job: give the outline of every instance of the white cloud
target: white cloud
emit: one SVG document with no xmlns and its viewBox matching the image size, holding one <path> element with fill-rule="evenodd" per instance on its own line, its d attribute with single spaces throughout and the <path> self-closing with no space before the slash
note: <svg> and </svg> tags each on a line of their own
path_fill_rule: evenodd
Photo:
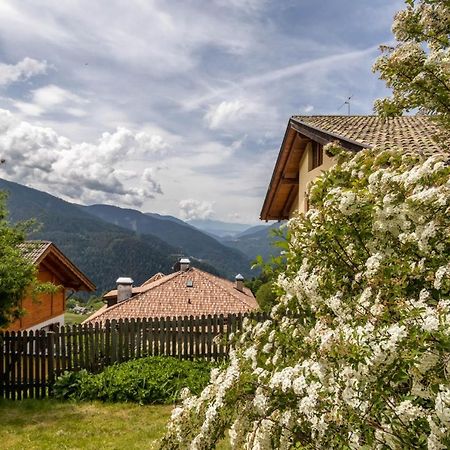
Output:
<svg viewBox="0 0 450 450">
<path fill-rule="evenodd" d="M 225 127 L 230 123 L 238 121 L 242 116 L 246 114 L 245 106 L 239 99 L 234 101 L 224 101 L 214 106 L 210 107 L 209 111 L 205 114 L 204 118 L 208 125 L 210 129 L 215 129 Z"/>
<path fill-rule="evenodd" d="M 184 103 L 184 107 L 188 110 L 199 108 L 200 106 L 208 103 L 217 98 L 228 96 L 234 92 L 264 86 L 301 75 L 310 75 L 315 76 L 318 71 L 330 72 L 334 74 L 339 67 L 346 66 L 352 63 L 370 56 L 374 57 L 379 50 L 379 46 L 375 45 L 362 50 L 354 50 L 327 55 L 296 64 L 291 65 L 250 76 L 243 79 L 224 88 L 212 90 L 209 94 L 201 97 L 197 97 Z"/>
<path fill-rule="evenodd" d="M 144 70 L 147 76 L 158 77 L 195 68 L 200 60 L 198 52 L 202 47 L 207 46 L 234 54 L 241 54 L 247 52 L 253 41 L 253 27 L 250 20 L 246 20 L 244 26 L 242 17 L 228 17 L 227 21 L 213 9 L 213 5 L 202 2 L 179 2 L 175 4 L 153 0 L 142 1 L 138 0 L 107 2 L 81 0 L 71 3 L 48 1 L 45 15 L 39 14 L 43 5 L 30 2 L 18 5 L 15 0 L 1 0 L 0 7 L 1 36 L 18 36 L 22 42 L 31 42 L 36 39 L 56 45 L 61 49 L 69 49 L 77 48 L 77 57 L 82 53 L 89 63 L 96 61 L 99 55 L 128 66 Z M 257 0 L 245 0 L 250 5 L 256 5 Z M 36 27 L 35 19 L 40 16 L 40 26 Z M 233 4 L 237 5 L 243 1 L 233 0 Z"/>
<path fill-rule="evenodd" d="M 301 110 L 305 113 L 307 114 L 312 112 L 314 110 L 314 106 L 312 105 L 306 105 L 302 107 L 301 106 Z"/>
<path fill-rule="evenodd" d="M 74 94 L 67 90 L 55 85 L 48 85 L 33 91 L 33 102 L 45 108 L 51 108 L 67 102 L 72 102 L 83 103 L 84 101 L 78 96 Z"/>
<path fill-rule="evenodd" d="M 31 102 L 16 101 L 12 103 L 17 109 L 26 115 L 33 116 L 40 116 L 46 113 L 53 112 L 62 112 L 77 117 L 83 117 L 87 113 L 80 107 L 90 102 L 73 93 L 56 85 L 51 84 L 34 90 L 31 93 Z"/>
<path fill-rule="evenodd" d="M 13 104 L 17 110 L 18 110 L 22 113 L 28 116 L 41 116 L 44 111 L 42 107 L 33 103 L 26 102 L 20 101 L 14 101 Z"/>
<path fill-rule="evenodd" d="M 214 213 L 213 202 L 194 200 L 196 199 L 184 199 L 179 202 L 179 206 L 181 217 L 187 220 L 200 219 L 207 219 L 212 217 Z"/>
<path fill-rule="evenodd" d="M 268 4 L 268 0 L 214 0 L 218 5 L 230 8 L 235 8 L 241 10 L 245 12 L 253 13 L 262 9 Z"/>
<path fill-rule="evenodd" d="M 81 201 L 115 201 L 136 206 L 142 205 L 145 200 L 162 193 L 161 185 L 155 180 L 152 168 L 146 167 L 142 173 L 126 171 L 122 166 L 130 158 L 147 156 L 151 154 L 157 155 L 168 146 L 157 136 L 152 137 L 143 132 L 135 133 L 125 128 L 118 128 L 115 132 L 104 132 L 96 143 L 76 143 L 58 134 L 52 129 L 33 125 L 17 119 L 7 110 L 0 110 L 0 156 L 6 159 L 1 171 L 10 179 L 23 183 L 43 185 L 53 194 Z M 124 182 L 131 179 L 134 181 L 136 186 Z"/>
<path fill-rule="evenodd" d="M 153 168 L 146 168 L 143 173 L 143 174 L 141 178 L 144 184 L 149 188 L 155 193 L 162 194 L 163 192 L 162 193 L 161 185 L 156 181 L 154 172 L 155 172 Z"/>
<path fill-rule="evenodd" d="M 254 96 L 241 97 L 234 100 L 226 100 L 209 106 L 208 110 L 203 117 L 204 120 L 210 130 L 216 130 L 225 131 L 234 137 L 240 136 L 231 146 L 233 150 L 242 145 L 242 135 L 236 134 L 240 132 L 247 134 L 255 131 L 251 123 L 261 123 L 263 120 L 269 128 L 275 123 L 277 115 L 276 109 L 274 105 L 269 103 L 268 99 L 254 95 Z"/>
<path fill-rule="evenodd" d="M 32 58 L 27 57 L 15 64 L 8 64 L 0 63 L 0 86 L 6 86 L 15 82 L 20 81 L 26 80 L 36 75 L 45 74 L 48 67 L 46 61 L 39 61 Z"/>
</svg>

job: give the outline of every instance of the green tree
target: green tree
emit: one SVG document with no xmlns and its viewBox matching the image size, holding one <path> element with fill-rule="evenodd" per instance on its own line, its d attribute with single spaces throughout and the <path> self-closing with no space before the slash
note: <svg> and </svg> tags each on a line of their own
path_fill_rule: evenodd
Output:
<svg viewBox="0 0 450 450">
<path fill-rule="evenodd" d="M 277 297 L 280 292 L 276 285 L 276 281 L 280 273 L 284 271 L 286 264 L 286 259 L 285 255 L 288 248 L 288 233 L 280 229 L 272 230 L 272 235 L 279 238 L 273 245 L 281 249 L 281 254 L 277 256 L 271 256 L 266 262 L 261 255 L 258 255 L 253 263 L 252 268 L 260 268 L 261 271 L 258 277 L 254 278 L 245 282 L 246 286 L 253 292 L 260 308 L 263 311 L 270 311 L 275 304 Z"/>
<path fill-rule="evenodd" d="M 15 225 L 9 224 L 7 220 L 6 197 L 5 192 L 0 192 L 0 329 L 5 327 L 21 315 L 20 300 L 28 293 L 35 295 L 40 291 L 50 288 L 47 284 L 38 284 L 36 277 L 36 268 L 30 261 L 25 258 L 18 245 L 25 241 L 25 234 L 30 224 L 26 223 Z"/>
<path fill-rule="evenodd" d="M 396 14 L 392 29 L 397 42 L 396 46 L 381 46 L 382 54 L 376 62 L 373 68 L 392 90 L 392 97 L 378 100 L 375 104 L 375 109 L 381 116 L 391 116 L 400 115 L 404 112 L 418 109 L 423 113 L 436 116 L 437 122 L 441 125 L 443 130 L 440 134 L 441 141 L 448 144 L 450 132 L 450 0 L 407 0 L 405 9 Z"/>
<path fill-rule="evenodd" d="M 277 298 L 277 296 L 273 282 L 269 281 L 261 285 L 258 289 L 255 295 L 257 301 L 259 306 L 262 311 L 270 311 L 274 305 Z"/>
</svg>

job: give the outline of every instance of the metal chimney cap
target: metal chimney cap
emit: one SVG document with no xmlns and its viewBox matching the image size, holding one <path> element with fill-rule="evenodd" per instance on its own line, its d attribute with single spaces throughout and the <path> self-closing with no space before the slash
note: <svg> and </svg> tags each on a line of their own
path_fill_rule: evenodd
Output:
<svg viewBox="0 0 450 450">
<path fill-rule="evenodd" d="M 190 262 L 189 258 L 181 258 L 179 262 L 182 264 L 190 264 Z"/>
<path fill-rule="evenodd" d="M 120 277 L 116 280 L 116 284 L 126 285 L 130 285 L 134 282 L 132 278 L 128 277 Z"/>
<path fill-rule="evenodd" d="M 245 279 L 242 274 L 241 275 L 240 273 L 236 275 L 235 278 L 236 281 L 244 281 Z"/>
</svg>

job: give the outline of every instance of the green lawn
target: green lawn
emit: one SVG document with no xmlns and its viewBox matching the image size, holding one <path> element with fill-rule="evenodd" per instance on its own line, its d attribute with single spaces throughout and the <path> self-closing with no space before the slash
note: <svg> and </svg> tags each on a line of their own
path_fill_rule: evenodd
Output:
<svg viewBox="0 0 450 450">
<path fill-rule="evenodd" d="M 26 400 L 22 401 L 0 401 L 0 448 L 5 449 L 24 449 L 28 450 L 55 449 L 154 449 L 158 448 L 157 442 L 163 435 L 166 422 L 170 416 L 171 406 L 141 406 L 133 404 L 72 403 L 48 400 Z"/>
<path fill-rule="evenodd" d="M 2 450 L 22 449 L 26 450 L 65 449 L 93 449 L 97 450 L 110 449 L 158 449 L 158 441 L 164 433 L 165 424 L 169 418 L 172 407 L 168 405 L 161 405 L 141 406 L 134 404 L 108 404 L 96 402 L 84 403 L 61 402 L 53 400 L 31 400 L 15 401 L 1 400 L 0 405 L 0 446 Z M 226 450 L 230 448 L 226 443 L 222 443 L 217 449 Z"/>
<path fill-rule="evenodd" d="M 66 310 L 64 316 L 65 320 L 65 324 L 69 325 L 74 324 L 78 324 L 82 322 L 90 316 L 96 311 L 105 305 L 105 304 L 102 300 L 95 297 L 91 299 L 85 304 L 81 304 L 81 306 L 85 306 L 91 311 L 87 314 L 77 314 L 71 311 L 70 309 Z M 79 302 L 75 304 L 80 304 Z"/>
<path fill-rule="evenodd" d="M 78 314 L 71 312 L 65 312 L 64 316 L 65 324 L 69 325 L 74 324 L 78 324 L 82 322 L 90 316 L 92 314 L 81 315 L 83 314 Z"/>
</svg>

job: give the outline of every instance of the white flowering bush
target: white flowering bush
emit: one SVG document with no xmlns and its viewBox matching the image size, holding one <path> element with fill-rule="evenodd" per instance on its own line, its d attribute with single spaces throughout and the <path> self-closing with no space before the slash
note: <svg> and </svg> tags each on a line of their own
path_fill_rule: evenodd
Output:
<svg viewBox="0 0 450 450">
<path fill-rule="evenodd" d="M 423 113 L 435 115 L 436 121 L 442 125 L 441 140 L 442 145 L 448 144 L 450 136 L 450 0 L 406 0 L 406 8 L 398 12 L 395 17 L 392 30 L 397 41 L 396 46 L 381 46 L 382 54 L 375 63 L 374 69 L 392 90 L 392 97 L 378 100 L 375 104 L 375 108 L 379 114 L 386 116 L 399 115 L 406 111 L 410 111 L 419 108 Z"/>
<path fill-rule="evenodd" d="M 271 313 L 271 319 L 261 323 L 246 322 L 243 333 L 235 337 L 228 367 L 213 372 L 209 386 L 197 397 L 186 394 L 183 403 L 174 409 L 163 444 L 166 449 L 211 449 L 228 432 L 234 449 L 328 449 L 333 448 L 370 449 L 450 449 L 450 171 L 445 156 L 435 156 L 427 159 L 395 150 L 364 150 L 352 157 L 340 153 L 338 163 L 313 184 L 310 191 L 310 210 L 290 220 L 290 234 L 286 270 L 278 278 L 279 298 Z"/>
</svg>

